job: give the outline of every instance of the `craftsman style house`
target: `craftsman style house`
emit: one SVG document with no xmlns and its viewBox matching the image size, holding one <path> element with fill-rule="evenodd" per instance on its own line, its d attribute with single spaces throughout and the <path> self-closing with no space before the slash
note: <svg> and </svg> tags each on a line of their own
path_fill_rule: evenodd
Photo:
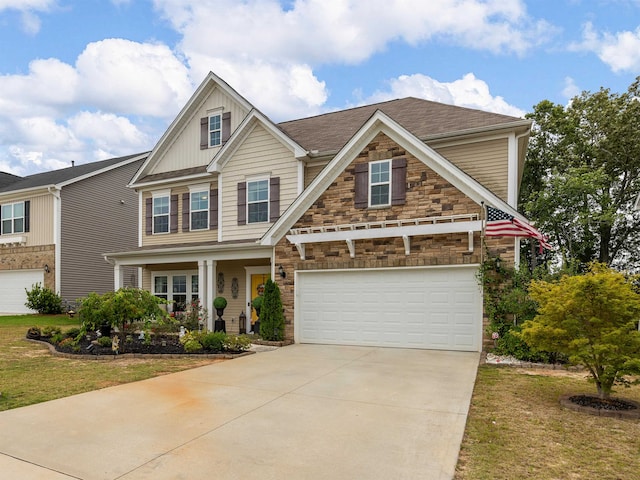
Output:
<svg viewBox="0 0 640 480">
<path fill-rule="evenodd" d="M 137 195 L 125 186 L 140 166 L 146 155 L 131 155 L 23 177 L 0 173 L 0 297 L 0 313 L 31 313 L 25 305 L 27 292 L 36 282 L 58 293 L 71 304 L 93 291 L 103 293 L 113 288 L 113 269 L 105 263 L 102 254 L 106 249 L 131 248 L 137 246 Z M 127 269 L 126 284 L 137 285 L 137 269 Z"/>
<path fill-rule="evenodd" d="M 125 268 L 135 267 L 141 270 L 141 286 L 168 300 L 171 309 L 180 310 L 198 297 L 209 310 L 209 327 L 213 326 L 212 305 L 215 296 L 224 296 L 228 302 L 225 316 L 227 332 L 250 331 L 256 315 L 249 304 L 269 277 L 279 284 L 285 311 L 286 337 L 297 342 L 388 346 L 479 351 L 483 341 L 483 304 L 476 276 L 483 254 L 499 255 L 508 263 L 518 260 L 514 238 L 493 237 L 481 240 L 483 205 L 490 205 L 525 221 L 515 209 L 530 125 L 527 120 L 411 98 L 407 98 L 276 124 L 211 72 L 164 134 L 129 184 L 137 192 L 140 210 L 138 248 L 112 251 L 104 256 L 114 267 L 116 289 L 126 282 Z"/>
</svg>

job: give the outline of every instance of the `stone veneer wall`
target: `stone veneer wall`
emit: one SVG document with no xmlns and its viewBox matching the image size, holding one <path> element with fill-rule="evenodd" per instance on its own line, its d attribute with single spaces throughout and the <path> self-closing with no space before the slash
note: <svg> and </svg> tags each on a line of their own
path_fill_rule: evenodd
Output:
<svg viewBox="0 0 640 480">
<path fill-rule="evenodd" d="M 481 214 L 481 206 L 474 202 L 420 161 L 405 151 L 383 134 L 379 134 L 317 200 L 314 204 L 292 228 L 299 228 L 313 226 L 343 224 L 473 213 Z M 294 339 L 294 270 L 407 267 L 449 265 L 480 264 L 482 255 L 500 256 L 506 265 L 514 262 L 514 239 L 495 237 L 486 239 L 484 248 L 478 231 L 474 236 L 474 249 L 470 253 L 467 233 L 411 237 L 410 255 L 406 256 L 402 238 L 387 238 L 355 241 L 355 258 L 351 258 L 345 241 L 310 244 L 305 245 L 305 260 L 301 260 L 297 249 L 284 238 L 277 245 L 275 251 L 275 262 L 277 266 L 282 265 L 288 275 L 284 280 L 276 275 L 285 309 L 285 334 L 287 339 Z M 407 187 L 406 204 L 379 209 L 354 209 L 355 164 L 404 156 L 407 160 Z"/>
<path fill-rule="evenodd" d="M 56 292 L 55 277 L 55 252 L 54 245 L 46 245 L 44 246 L 39 246 L 23 247 L 19 246 L 13 247 L 0 247 L 0 271 L 13 270 L 34 270 L 41 269 L 44 271 L 44 265 L 49 265 L 49 273 L 44 273 L 44 286 Z"/>
</svg>

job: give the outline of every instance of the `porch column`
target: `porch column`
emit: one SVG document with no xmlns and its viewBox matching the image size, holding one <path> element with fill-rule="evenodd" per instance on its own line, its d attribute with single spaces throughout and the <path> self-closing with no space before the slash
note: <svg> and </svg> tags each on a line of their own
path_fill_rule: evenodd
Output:
<svg viewBox="0 0 640 480">
<path fill-rule="evenodd" d="M 216 276 L 216 268 L 217 262 L 214 260 L 206 260 L 206 264 L 207 266 L 206 271 L 207 275 L 206 288 L 206 307 L 208 312 L 207 325 L 208 330 L 212 331 L 214 326 L 214 322 L 213 301 L 215 297 L 215 287 L 214 280 Z"/>
<path fill-rule="evenodd" d="M 115 291 L 121 288 L 124 282 L 123 270 L 121 268 L 119 264 L 115 264 L 117 265 L 114 265 L 114 291 Z"/>
<path fill-rule="evenodd" d="M 200 300 L 200 303 L 203 308 L 207 308 L 207 287 L 206 262 L 203 260 L 198 260 L 198 296 Z M 206 318 L 204 319 L 206 324 L 208 325 L 208 312 Z"/>
</svg>

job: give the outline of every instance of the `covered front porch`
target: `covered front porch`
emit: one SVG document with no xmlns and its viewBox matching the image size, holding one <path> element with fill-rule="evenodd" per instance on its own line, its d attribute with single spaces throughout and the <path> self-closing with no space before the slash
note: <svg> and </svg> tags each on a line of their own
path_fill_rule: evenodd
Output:
<svg viewBox="0 0 640 480">
<path fill-rule="evenodd" d="M 105 254 L 105 259 L 114 266 L 114 291 L 124 286 L 124 268 L 134 266 L 139 269 L 139 283 L 138 287 L 149 291 L 168 302 L 167 309 L 172 316 L 182 315 L 199 303 L 204 308 L 203 321 L 208 329 L 213 330 L 217 315 L 213 304 L 215 297 L 223 297 L 228 301 L 223 316 L 227 333 L 237 334 L 251 332 L 257 317 L 251 306 L 251 300 L 261 293 L 261 286 L 274 275 L 273 248 L 257 246 L 255 243 L 241 244 L 236 243 L 162 248 L 141 248 L 133 251 Z"/>
</svg>

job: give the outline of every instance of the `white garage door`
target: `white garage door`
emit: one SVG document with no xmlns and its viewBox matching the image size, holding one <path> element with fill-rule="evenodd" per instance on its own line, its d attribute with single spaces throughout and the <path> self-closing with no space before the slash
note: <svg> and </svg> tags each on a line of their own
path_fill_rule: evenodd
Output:
<svg viewBox="0 0 640 480">
<path fill-rule="evenodd" d="M 481 295 L 476 277 L 477 267 L 428 268 L 298 272 L 296 280 L 296 340 L 301 343 L 310 343 L 475 351 L 479 351 L 481 346 L 482 314 Z"/>
<path fill-rule="evenodd" d="M 44 275 L 42 271 L 38 270 L 21 270 L 17 271 L 6 271 L 0 272 L 0 313 L 33 313 L 35 312 L 26 308 L 25 303 L 27 301 L 25 289 L 31 290 L 32 286 L 37 283 L 43 284 L 44 280 Z"/>
</svg>

